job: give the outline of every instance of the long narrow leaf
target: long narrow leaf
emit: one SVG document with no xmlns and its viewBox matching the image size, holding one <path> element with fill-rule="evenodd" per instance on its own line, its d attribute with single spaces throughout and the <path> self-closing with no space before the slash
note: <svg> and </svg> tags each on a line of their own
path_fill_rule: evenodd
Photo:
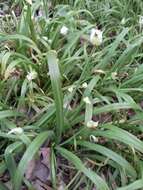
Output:
<svg viewBox="0 0 143 190">
<path fill-rule="evenodd" d="M 14 182 L 14 177 L 16 169 L 16 163 L 14 159 L 13 152 L 23 144 L 20 142 L 16 142 L 12 144 L 7 147 L 5 151 L 5 159 L 6 165 L 9 171 L 11 178 L 12 182 Z"/>
<path fill-rule="evenodd" d="M 1 181 L 0 183 L 0 190 L 9 190 Z"/>
<path fill-rule="evenodd" d="M 21 114 L 15 111 L 9 110 L 5 110 L 7 111 L 0 111 L 0 119 L 3 119 L 9 117 L 19 116 L 23 114 Z"/>
<path fill-rule="evenodd" d="M 25 172 L 29 162 L 31 161 L 33 157 L 36 153 L 40 147 L 44 142 L 44 141 L 49 138 L 54 134 L 50 131 L 46 131 L 48 132 L 44 132 L 38 135 L 32 142 L 29 146 L 21 159 L 21 160 L 16 171 L 16 173 L 14 179 L 14 190 L 20 190 L 21 185 L 23 176 Z"/>
<path fill-rule="evenodd" d="M 72 162 L 73 166 L 74 164 L 76 168 L 80 171 L 84 173 L 84 175 L 88 177 L 96 186 L 98 190 L 109 190 L 108 186 L 107 185 L 103 179 L 94 172 L 91 170 L 85 167 L 81 160 L 75 155 L 71 152 L 63 148 L 57 147 L 58 152 L 64 157 L 71 162 Z"/>
<path fill-rule="evenodd" d="M 61 87 L 60 74 L 60 73 L 58 65 L 58 61 L 57 56 L 55 51 L 49 51 L 47 56 L 48 62 L 49 70 L 52 86 L 52 88 L 54 96 L 55 103 L 56 109 L 56 120 L 57 118 L 56 131 L 58 140 L 59 142 L 61 137 L 62 131 L 62 129 L 64 124 L 63 107 L 63 99 Z"/>
<path fill-rule="evenodd" d="M 86 141 L 78 141 L 77 144 L 81 145 L 79 146 L 84 146 L 88 148 L 89 150 L 93 150 L 100 153 L 101 154 L 105 155 L 106 156 L 114 161 L 128 172 L 128 174 L 134 178 L 136 178 L 137 175 L 135 170 L 134 169 L 126 160 L 116 153 L 109 149 L 100 145 L 91 143 Z"/>
<path fill-rule="evenodd" d="M 136 180 L 136 181 L 124 187 L 118 188 L 116 189 L 119 190 L 138 190 L 143 188 L 143 179 L 139 179 L 141 180 Z"/>
<path fill-rule="evenodd" d="M 106 137 L 111 139 L 115 139 L 116 140 L 124 143 L 134 148 L 143 153 L 143 142 L 137 138 L 137 137 L 130 133 L 125 130 L 122 129 L 110 124 L 106 124 L 101 126 L 106 129 L 108 130 L 103 131 L 99 130 L 94 132 L 93 130 L 92 133 L 93 134 Z"/>
</svg>

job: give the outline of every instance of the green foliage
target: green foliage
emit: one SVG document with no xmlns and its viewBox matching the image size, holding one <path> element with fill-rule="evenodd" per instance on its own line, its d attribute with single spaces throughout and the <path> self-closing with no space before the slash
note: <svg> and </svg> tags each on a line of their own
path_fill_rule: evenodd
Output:
<svg viewBox="0 0 143 190">
<path fill-rule="evenodd" d="M 48 140 L 51 151 L 51 172 L 52 188 L 57 190 L 58 184 L 57 178 L 59 166 L 59 158 L 63 158 L 65 163 L 61 163 L 63 174 L 66 169 L 70 174 L 68 180 L 64 188 L 69 190 L 78 189 L 84 184 L 84 189 L 93 190 L 95 186 L 99 190 L 109 189 L 113 190 L 142 189 L 143 185 L 142 179 L 143 175 L 142 159 L 143 147 L 142 134 L 143 130 L 142 107 L 143 77 L 143 68 L 142 63 L 143 23 L 141 23 L 141 15 L 143 11 L 143 2 L 139 0 L 92 0 L 60 0 L 47 1 L 33 0 L 32 4 L 27 0 L 14 0 L 4 8 L 4 1 L 0 3 L 0 35 L 0 121 L 0 134 L 1 140 L 0 149 L 0 175 L 3 175 L 7 170 L 10 175 L 10 182 L 13 190 L 20 190 L 22 183 L 29 186 L 24 177 L 24 174 L 30 161 L 35 157 L 40 147 Z M 103 33 L 103 42 L 97 46 L 92 44 L 90 37 L 90 33 L 93 28 L 100 29 Z M 4 183 L 0 182 L 0 189 L 7 190 L 8 188 Z M 65 33 L 60 32 L 63 26 L 68 27 Z M 17 161 L 17 156 L 20 156 L 21 160 Z M 18 13 L 16 13 L 18 7 Z"/>
</svg>

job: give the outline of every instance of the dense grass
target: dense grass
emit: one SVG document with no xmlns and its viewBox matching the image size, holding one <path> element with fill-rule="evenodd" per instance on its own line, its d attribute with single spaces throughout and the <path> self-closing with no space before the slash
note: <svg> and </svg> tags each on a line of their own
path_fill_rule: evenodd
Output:
<svg viewBox="0 0 143 190">
<path fill-rule="evenodd" d="M 98 190 L 128 190 L 143 189 L 143 164 L 142 160 L 143 146 L 142 138 L 143 126 L 142 98 L 143 90 L 143 68 L 142 64 L 143 20 L 141 17 L 143 10 L 143 2 L 140 0 L 73 0 L 58 1 L 34 0 L 31 6 L 29 1 L 16 0 L 12 2 L 4 9 L 6 5 L 5 1 L 1 2 L 1 9 L 4 10 L 4 14 L 0 16 L 0 89 L 0 133 L 1 139 L 0 150 L 0 175 L 3 175 L 7 170 L 10 176 L 10 183 L 13 190 L 20 190 L 23 182 L 29 189 L 33 189 L 31 184 L 25 179 L 24 174 L 29 162 L 36 154 L 43 143 L 49 141 L 48 146 L 51 150 L 51 180 L 53 189 L 58 189 L 59 183 L 57 179 L 59 172 L 59 167 L 63 177 L 68 169 L 68 182 L 64 182 L 64 189 L 74 190 L 79 189 L 84 185 L 84 190 L 94 190 L 95 186 Z M 97 28 L 103 31 L 103 40 L 101 44 L 92 44 L 90 38 L 90 33 L 93 28 Z M 67 27 L 68 31 L 63 35 L 60 31 L 63 26 Z M 4 190 L 7 189 L 4 182 L 0 182 L 0 189 Z M 63 160 L 59 164 L 59 158 Z"/>
</svg>

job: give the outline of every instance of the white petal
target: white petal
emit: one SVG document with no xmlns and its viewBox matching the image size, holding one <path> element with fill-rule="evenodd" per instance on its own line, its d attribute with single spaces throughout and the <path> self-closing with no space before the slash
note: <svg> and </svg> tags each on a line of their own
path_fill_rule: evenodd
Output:
<svg viewBox="0 0 143 190">
<path fill-rule="evenodd" d="M 113 72 L 111 73 L 111 77 L 114 81 L 115 80 L 119 77 L 116 76 L 118 75 L 117 72 Z"/>
<path fill-rule="evenodd" d="M 31 81 L 37 77 L 37 72 L 33 70 L 34 71 L 28 72 L 28 73 L 26 77 L 29 81 Z"/>
<path fill-rule="evenodd" d="M 46 41 L 48 40 L 48 37 L 46 36 L 41 37 Z"/>
<path fill-rule="evenodd" d="M 98 138 L 93 135 L 90 135 L 90 141 L 92 142 L 96 142 L 94 143 L 98 142 Z"/>
<path fill-rule="evenodd" d="M 91 39 L 95 36 L 96 32 L 96 29 L 92 28 L 94 29 L 91 29 L 90 38 Z"/>
<path fill-rule="evenodd" d="M 68 90 L 71 94 L 73 92 L 74 88 L 73 86 L 72 86 L 68 88 Z"/>
<path fill-rule="evenodd" d="M 105 74 L 105 71 L 104 71 L 100 69 L 96 69 L 92 72 L 100 74 Z"/>
<path fill-rule="evenodd" d="M 86 82 L 85 81 L 82 85 L 82 88 L 87 88 L 87 86 L 88 86 Z"/>
<path fill-rule="evenodd" d="M 60 31 L 60 32 L 62 35 L 66 35 L 67 34 L 69 29 L 65 26 L 62 26 L 61 30 Z"/>
<path fill-rule="evenodd" d="M 32 0 L 26 0 L 26 2 L 30 4 L 31 6 L 32 4 Z"/>
<path fill-rule="evenodd" d="M 99 121 L 95 122 L 92 120 L 87 122 L 87 127 L 90 128 L 96 128 L 98 126 L 99 122 L 97 122 Z"/>
<path fill-rule="evenodd" d="M 90 38 L 90 42 L 92 43 L 94 39 L 96 31 L 96 29 L 91 29 Z"/>
<path fill-rule="evenodd" d="M 87 104 L 91 104 L 91 102 L 89 98 L 88 97 L 84 97 L 86 98 L 83 98 L 83 101 Z"/>
<path fill-rule="evenodd" d="M 100 43 L 102 43 L 103 39 L 103 35 L 102 37 L 103 32 L 101 30 L 97 30 L 96 28 L 96 32 L 95 32 Z"/>
<path fill-rule="evenodd" d="M 121 24 L 124 25 L 125 25 L 126 21 L 124 17 L 121 21 Z"/>
<path fill-rule="evenodd" d="M 143 25 L 143 16 L 140 16 L 139 19 L 139 24 L 142 25 Z"/>
<path fill-rule="evenodd" d="M 11 133 L 18 134 L 22 134 L 23 133 L 23 129 L 19 127 L 18 128 L 14 128 L 9 131 L 8 134 L 13 134 Z"/>
<path fill-rule="evenodd" d="M 90 38 L 90 42 L 94 45 L 98 46 L 101 45 L 101 44 L 103 40 L 103 32 L 100 30 L 93 28 L 92 30 L 91 28 Z"/>
</svg>

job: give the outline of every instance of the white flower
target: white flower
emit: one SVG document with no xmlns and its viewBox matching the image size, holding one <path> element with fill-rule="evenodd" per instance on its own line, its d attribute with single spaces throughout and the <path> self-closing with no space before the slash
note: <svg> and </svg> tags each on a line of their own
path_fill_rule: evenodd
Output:
<svg viewBox="0 0 143 190">
<path fill-rule="evenodd" d="M 61 34 L 63 35 L 67 35 L 67 34 L 69 30 L 66 26 L 62 26 L 62 27 L 60 31 Z"/>
<path fill-rule="evenodd" d="M 70 86 L 68 89 L 69 92 L 72 93 L 74 89 L 74 86 Z"/>
<path fill-rule="evenodd" d="M 98 142 L 98 138 L 93 135 L 90 135 L 90 141 L 92 142 L 96 142 L 94 143 Z"/>
<path fill-rule="evenodd" d="M 48 40 L 48 37 L 46 36 L 41 37 L 46 41 Z"/>
<path fill-rule="evenodd" d="M 125 25 L 126 21 L 124 17 L 121 21 L 121 24 L 124 25 Z"/>
<path fill-rule="evenodd" d="M 126 120 L 124 119 L 120 119 L 122 120 L 119 120 L 120 125 L 121 124 L 126 122 Z"/>
<path fill-rule="evenodd" d="M 32 0 L 26 0 L 26 2 L 30 4 L 31 6 L 32 4 Z"/>
<path fill-rule="evenodd" d="M 82 88 L 87 88 L 88 85 L 85 81 L 82 85 Z"/>
<path fill-rule="evenodd" d="M 96 128 L 97 127 L 99 122 L 97 122 L 99 121 L 95 122 L 92 120 L 87 122 L 87 127 L 90 128 Z"/>
<path fill-rule="evenodd" d="M 52 43 L 52 40 L 50 38 L 49 40 L 47 36 L 43 36 L 42 38 L 50 44 Z"/>
<path fill-rule="evenodd" d="M 14 128 L 9 131 L 8 134 L 13 134 L 11 133 L 18 134 L 22 134 L 23 133 L 23 129 L 19 127 L 18 128 Z"/>
<path fill-rule="evenodd" d="M 140 16 L 139 19 L 139 23 L 141 29 L 143 26 L 143 16 Z"/>
<path fill-rule="evenodd" d="M 96 69 L 92 71 L 95 73 L 100 74 L 105 74 L 105 71 L 104 71 L 100 69 Z"/>
<path fill-rule="evenodd" d="M 103 34 L 102 36 L 103 32 L 102 31 L 94 28 L 92 29 L 91 30 L 90 37 L 90 41 L 92 45 L 94 45 L 98 46 L 102 44 L 103 40 Z"/>
<path fill-rule="evenodd" d="M 37 77 L 37 72 L 33 70 L 34 71 L 28 72 L 28 73 L 26 77 L 29 81 L 31 81 Z"/>
<path fill-rule="evenodd" d="M 50 39 L 48 41 L 50 45 L 52 42 L 52 40 Z"/>
<path fill-rule="evenodd" d="M 63 106 L 63 108 L 68 110 L 71 111 L 72 109 L 70 105 L 67 104 L 69 103 L 64 103 Z"/>
<path fill-rule="evenodd" d="M 88 97 L 84 97 L 83 100 L 86 104 L 91 104 L 91 102 L 89 98 Z"/>
<path fill-rule="evenodd" d="M 111 73 L 111 77 L 114 81 L 115 80 L 119 77 L 116 76 L 118 75 L 117 72 L 113 72 Z"/>
</svg>

